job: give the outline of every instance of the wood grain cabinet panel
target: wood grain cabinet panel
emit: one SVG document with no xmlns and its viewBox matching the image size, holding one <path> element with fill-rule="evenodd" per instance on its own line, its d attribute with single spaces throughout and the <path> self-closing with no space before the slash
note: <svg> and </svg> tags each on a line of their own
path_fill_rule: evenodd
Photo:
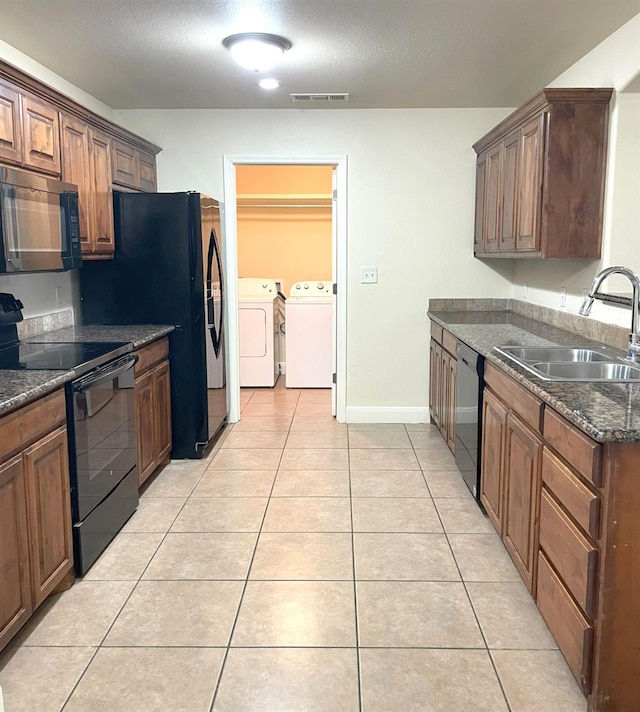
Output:
<svg viewBox="0 0 640 712">
<path fill-rule="evenodd" d="M 24 144 L 24 165 L 35 170 L 60 175 L 61 171 L 60 136 L 59 116 L 57 108 L 45 101 L 26 95 L 22 95 L 22 104 L 23 136 Z"/>
<path fill-rule="evenodd" d="M 539 227 L 542 208 L 542 185 L 544 136 L 543 132 L 547 113 L 542 115 L 529 122 L 521 129 L 519 141 L 520 145 L 517 178 L 517 231 L 515 237 L 515 250 L 518 252 L 535 251 L 540 249 L 540 238 Z"/>
<path fill-rule="evenodd" d="M 503 453 L 507 408 L 489 390 L 485 390 L 483 400 L 481 467 L 481 501 L 497 532 L 502 536 L 503 528 Z"/>
<path fill-rule="evenodd" d="M 139 173 L 139 189 L 146 192 L 155 192 L 157 189 L 157 182 L 156 159 L 155 155 L 138 149 Z"/>
<path fill-rule="evenodd" d="M 122 141 L 114 139 L 112 143 L 112 179 L 113 183 L 136 189 L 139 187 L 139 162 L 136 148 L 133 146 Z"/>
<path fill-rule="evenodd" d="M 92 231 L 91 224 L 93 204 L 92 188 L 90 178 L 89 143 L 89 127 L 85 122 L 68 115 L 61 115 L 62 166 L 62 177 L 65 182 L 74 184 L 78 187 L 79 201 L 80 240 L 82 253 L 93 252 Z"/>
<path fill-rule="evenodd" d="M 141 484 L 150 476 L 157 466 L 157 451 L 155 439 L 155 419 L 156 421 L 153 375 L 151 370 L 135 379 L 135 403 L 138 459 L 138 468 L 139 484 Z"/>
<path fill-rule="evenodd" d="M 518 206 L 520 143 L 520 132 L 516 131 L 506 138 L 503 143 L 503 161 L 501 198 L 502 202 L 501 207 L 498 249 L 510 251 L 515 249 L 517 228 Z"/>
<path fill-rule="evenodd" d="M 451 451 L 455 453 L 455 416 L 457 360 L 455 355 L 457 340 L 452 334 L 432 322 L 431 329 L 430 356 L 429 399 L 430 414 L 432 422 L 438 427 L 443 438 Z"/>
<path fill-rule="evenodd" d="M 21 164 L 23 155 L 22 140 L 22 131 L 20 111 L 20 93 L 8 83 L 0 82 L 0 161 L 6 163 Z"/>
<path fill-rule="evenodd" d="M 111 177 L 111 143 L 108 135 L 94 128 L 89 129 L 89 161 L 93 211 L 91 228 L 92 232 L 92 252 L 96 257 L 104 255 L 112 257 L 115 250 L 115 237 Z"/>
</svg>

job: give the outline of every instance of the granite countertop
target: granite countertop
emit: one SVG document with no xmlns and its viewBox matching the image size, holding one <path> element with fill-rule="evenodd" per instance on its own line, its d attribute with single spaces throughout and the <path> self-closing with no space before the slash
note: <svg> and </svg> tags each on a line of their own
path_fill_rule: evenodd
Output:
<svg viewBox="0 0 640 712">
<path fill-rule="evenodd" d="M 640 442 L 640 384 L 544 381 L 532 374 L 507 357 L 502 356 L 494 350 L 493 346 L 547 346 L 552 345 L 603 346 L 600 342 L 595 342 L 574 333 L 507 311 L 429 311 L 428 316 L 524 386 L 594 440 L 601 442 Z M 618 351 L 619 355 L 624 356 L 624 352 Z"/>
<path fill-rule="evenodd" d="M 0 416 L 27 404 L 55 390 L 76 377 L 75 371 L 33 370 L 0 370 Z M 168 334 L 174 330 L 174 326 L 152 325 L 141 325 L 139 326 L 83 326 L 69 327 L 36 335 L 26 339 L 25 342 L 41 343 L 46 342 L 110 342 L 114 341 L 131 342 L 134 349 L 139 348 Z"/>
</svg>

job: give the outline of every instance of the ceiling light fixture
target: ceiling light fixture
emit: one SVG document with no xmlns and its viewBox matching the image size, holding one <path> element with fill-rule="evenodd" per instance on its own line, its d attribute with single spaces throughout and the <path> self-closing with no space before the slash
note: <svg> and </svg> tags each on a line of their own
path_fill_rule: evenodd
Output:
<svg viewBox="0 0 640 712">
<path fill-rule="evenodd" d="M 223 41 L 223 45 L 228 48 L 236 61 L 242 66 L 257 72 L 267 70 L 274 66 L 291 47 L 291 42 L 280 36 L 266 33 L 240 33 L 226 37 Z"/>
<path fill-rule="evenodd" d="M 258 84 L 260 87 L 266 90 L 271 90 L 279 88 L 283 84 L 279 80 L 272 78 L 264 78 L 259 81 Z"/>
</svg>

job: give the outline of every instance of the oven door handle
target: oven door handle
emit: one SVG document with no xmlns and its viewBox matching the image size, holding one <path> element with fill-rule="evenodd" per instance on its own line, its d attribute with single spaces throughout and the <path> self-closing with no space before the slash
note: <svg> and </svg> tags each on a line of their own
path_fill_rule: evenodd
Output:
<svg viewBox="0 0 640 712">
<path fill-rule="evenodd" d="M 140 358 L 136 355 L 130 355 L 120 359 L 113 364 L 97 369 L 92 373 L 84 377 L 73 385 L 74 392 L 79 393 L 83 393 L 91 388 L 118 377 L 131 368 Z"/>
</svg>

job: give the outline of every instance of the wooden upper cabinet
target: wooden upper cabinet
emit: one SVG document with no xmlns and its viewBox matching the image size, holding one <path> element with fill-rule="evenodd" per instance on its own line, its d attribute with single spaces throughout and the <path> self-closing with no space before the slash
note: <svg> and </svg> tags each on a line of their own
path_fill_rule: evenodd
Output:
<svg viewBox="0 0 640 712">
<path fill-rule="evenodd" d="M 20 94 L 16 89 L 4 82 L 0 82 L 0 162 L 22 164 L 22 134 L 20 112 Z"/>
<path fill-rule="evenodd" d="M 140 190 L 147 192 L 155 192 L 157 188 L 156 158 L 154 154 L 142 150 L 138 150 L 139 168 L 139 184 Z"/>
<path fill-rule="evenodd" d="M 62 168 L 62 177 L 65 182 L 74 184 L 78 186 L 79 200 L 80 240 L 83 253 L 92 251 L 90 232 L 90 220 L 92 205 L 91 187 L 89 177 L 89 129 L 85 122 L 67 115 L 61 115 Z"/>
<path fill-rule="evenodd" d="M 137 159 L 137 151 L 135 147 L 120 140 L 114 139 L 112 142 L 112 179 L 113 183 L 136 189 L 139 187 L 139 162 Z"/>
<path fill-rule="evenodd" d="M 477 257 L 529 257 L 599 259 L 601 248 L 609 107 L 612 89 L 545 89 L 513 113 L 473 146 L 478 156 L 474 252 Z"/>
<path fill-rule="evenodd" d="M 25 167 L 58 175 L 61 173 L 60 138 L 59 116 L 57 108 L 45 101 L 23 94 L 22 99 L 22 116 L 24 147 L 24 163 Z"/>
<path fill-rule="evenodd" d="M 93 252 L 95 256 L 102 255 L 113 256 L 115 248 L 114 225 L 111 180 L 111 143 L 108 135 L 92 127 L 89 132 L 89 153 L 91 184 L 91 188 L 93 195 L 92 236 Z"/>
</svg>

